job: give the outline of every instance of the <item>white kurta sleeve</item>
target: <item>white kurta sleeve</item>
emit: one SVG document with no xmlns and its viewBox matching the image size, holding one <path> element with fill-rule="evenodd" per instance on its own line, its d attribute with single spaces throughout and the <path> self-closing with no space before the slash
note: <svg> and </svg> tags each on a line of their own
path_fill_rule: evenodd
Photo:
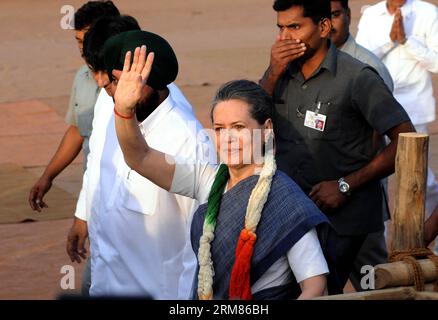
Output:
<svg viewBox="0 0 438 320">
<path fill-rule="evenodd" d="M 86 198 L 88 182 L 88 170 L 86 169 L 83 176 L 83 181 L 82 186 L 77 203 L 76 208 L 74 215 L 77 218 L 84 221 L 87 221 L 87 211 Z"/>
<path fill-rule="evenodd" d="M 287 253 L 288 262 L 297 281 L 299 283 L 311 277 L 330 273 L 329 272 L 328 266 L 321 248 L 315 227 L 304 235 Z"/>
<path fill-rule="evenodd" d="M 438 14 L 436 10 L 435 13 L 431 19 L 431 23 L 428 27 L 427 33 L 425 38 L 413 35 L 407 37 L 407 41 L 403 46 L 420 64 L 423 68 L 433 73 L 438 73 Z"/>
<path fill-rule="evenodd" d="M 215 177 L 216 173 L 218 167 L 205 162 L 187 160 L 176 157 L 175 160 L 175 170 L 170 190 L 170 192 L 186 196 L 197 200 L 201 203 L 205 203 L 207 201 L 209 193 Z"/>
<path fill-rule="evenodd" d="M 375 23 L 370 15 L 365 11 L 360 19 L 358 26 L 358 31 L 355 39 L 357 43 L 371 51 L 379 58 L 381 59 L 393 49 L 396 48 L 394 44 L 391 40 L 389 34 L 378 34 L 376 37 L 375 31 L 372 27 Z"/>
<path fill-rule="evenodd" d="M 91 134 L 89 141 L 89 152 L 87 156 L 87 167 L 85 170 L 83 175 L 82 186 L 78 199 L 76 207 L 76 210 L 74 214 L 75 217 L 82 220 L 87 221 L 87 206 L 86 199 L 88 191 L 88 180 L 89 170 L 88 168 L 92 165 L 93 161 L 92 160 L 92 156 L 94 148 L 94 143 L 93 134 Z M 93 126 L 95 121 L 96 117 L 93 117 Z"/>
<path fill-rule="evenodd" d="M 93 131 L 89 139 L 89 152 L 87 156 L 87 167 L 83 175 L 82 186 L 76 206 L 76 210 L 74 214 L 75 217 L 85 221 L 87 221 L 87 204 L 86 200 L 88 191 L 89 173 L 89 169 L 93 164 L 93 158 L 96 151 L 96 136 L 99 134 L 93 134 Z M 97 127 L 97 122 L 101 120 L 100 112 L 104 105 L 104 99 L 108 97 L 105 90 L 101 90 L 98 97 L 94 107 L 94 113 L 92 125 L 92 129 Z"/>
</svg>

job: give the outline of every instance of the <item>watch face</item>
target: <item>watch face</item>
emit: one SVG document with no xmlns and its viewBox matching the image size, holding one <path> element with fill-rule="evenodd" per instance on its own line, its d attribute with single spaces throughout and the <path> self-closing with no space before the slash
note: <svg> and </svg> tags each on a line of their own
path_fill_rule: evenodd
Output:
<svg viewBox="0 0 438 320">
<path fill-rule="evenodd" d="M 344 193 L 348 192 L 349 188 L 348 184 L 346 183 L 340 183 L 339 188 L 342 193 Z"/>
</svg>

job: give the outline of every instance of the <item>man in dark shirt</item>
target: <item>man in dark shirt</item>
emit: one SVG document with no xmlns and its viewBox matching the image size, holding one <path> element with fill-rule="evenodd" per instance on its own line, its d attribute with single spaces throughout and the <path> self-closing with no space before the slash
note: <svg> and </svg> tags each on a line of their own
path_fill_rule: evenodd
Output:
<svg viewBox="0 0 438 320">
<path fill-rule="evenodd" d="M 367 234 L 383 230 L 381 179 L 393 173 L 398 133 L 415 131 L 403 107 L 399 105 L 375 70 L 369 66 L 336 49 L 329 41 L 331 26 L 331 9 L 330 0 L 276 0 L 273 7 L 277 14 L 277 24 L 280 30 L 271 52 L 271 62 L 260 83 L 274 98 L 276 105 L 276 115 L 274 123 L 277 144 L 277 163 L 279 168 L 291 176 L 329 218 L 336 232 L 337 242 L 336 248 L 338 272 L 342 286 L 347 281 L 355 258 Z M 390 138 L 391 143 L 378 154 L 373 143 L 373 130 Z"/>
</svg>

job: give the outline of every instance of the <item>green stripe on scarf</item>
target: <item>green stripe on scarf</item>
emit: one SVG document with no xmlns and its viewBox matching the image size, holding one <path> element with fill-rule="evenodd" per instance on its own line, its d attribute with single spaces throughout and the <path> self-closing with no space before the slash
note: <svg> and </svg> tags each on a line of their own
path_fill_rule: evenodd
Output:
<svg viewBox="0 0 438 320">
<path fill-rule="evenodd" d="M 212 186 L 208 199 L 208 206 L 204 224 L 212 225 L 214 230 L 216 223 L 217 216 L 219 212 L 222 196 L 225 189 L 226 184 L 230 176 L 227 165 L 221 164 L 219 168 Z"/>
</svg>

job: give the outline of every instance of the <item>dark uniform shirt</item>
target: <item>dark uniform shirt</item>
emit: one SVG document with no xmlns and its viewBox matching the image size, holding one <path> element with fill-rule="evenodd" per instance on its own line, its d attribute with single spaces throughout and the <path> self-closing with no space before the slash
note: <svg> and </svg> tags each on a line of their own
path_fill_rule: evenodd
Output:
<svg viewBox="0 0 438 320">
<path fill-rule="evenodd" d="M 277 163 L 279 168 L 288 174 L 308 193 L 312 186 L 322 181 L 337 180 L 367 165 L 376 156 L 376 150 L 373 145 L 373 131 L 383 134 L 394 127 L 410 119 L 402 107 L 394 98 L 381 78 L 373 68 L 336 49 L 335 45 L 330 45 L 327 55 L 318 69 L 305 81 L 297 64 L 291 63 L 274 90 L 274 99 L 276 107 L 274 122 L 277 144 Z M 382 205 L 382 189 L 379 181 L 375 181 L 353 191 L 342 208 L 327 214 L 337 232 L 342 235 L 356 235 L 379 231 L 383 228 Z M 303 126 L 307 110 L 326 116 L 324 132 Z"/>
</svg>

